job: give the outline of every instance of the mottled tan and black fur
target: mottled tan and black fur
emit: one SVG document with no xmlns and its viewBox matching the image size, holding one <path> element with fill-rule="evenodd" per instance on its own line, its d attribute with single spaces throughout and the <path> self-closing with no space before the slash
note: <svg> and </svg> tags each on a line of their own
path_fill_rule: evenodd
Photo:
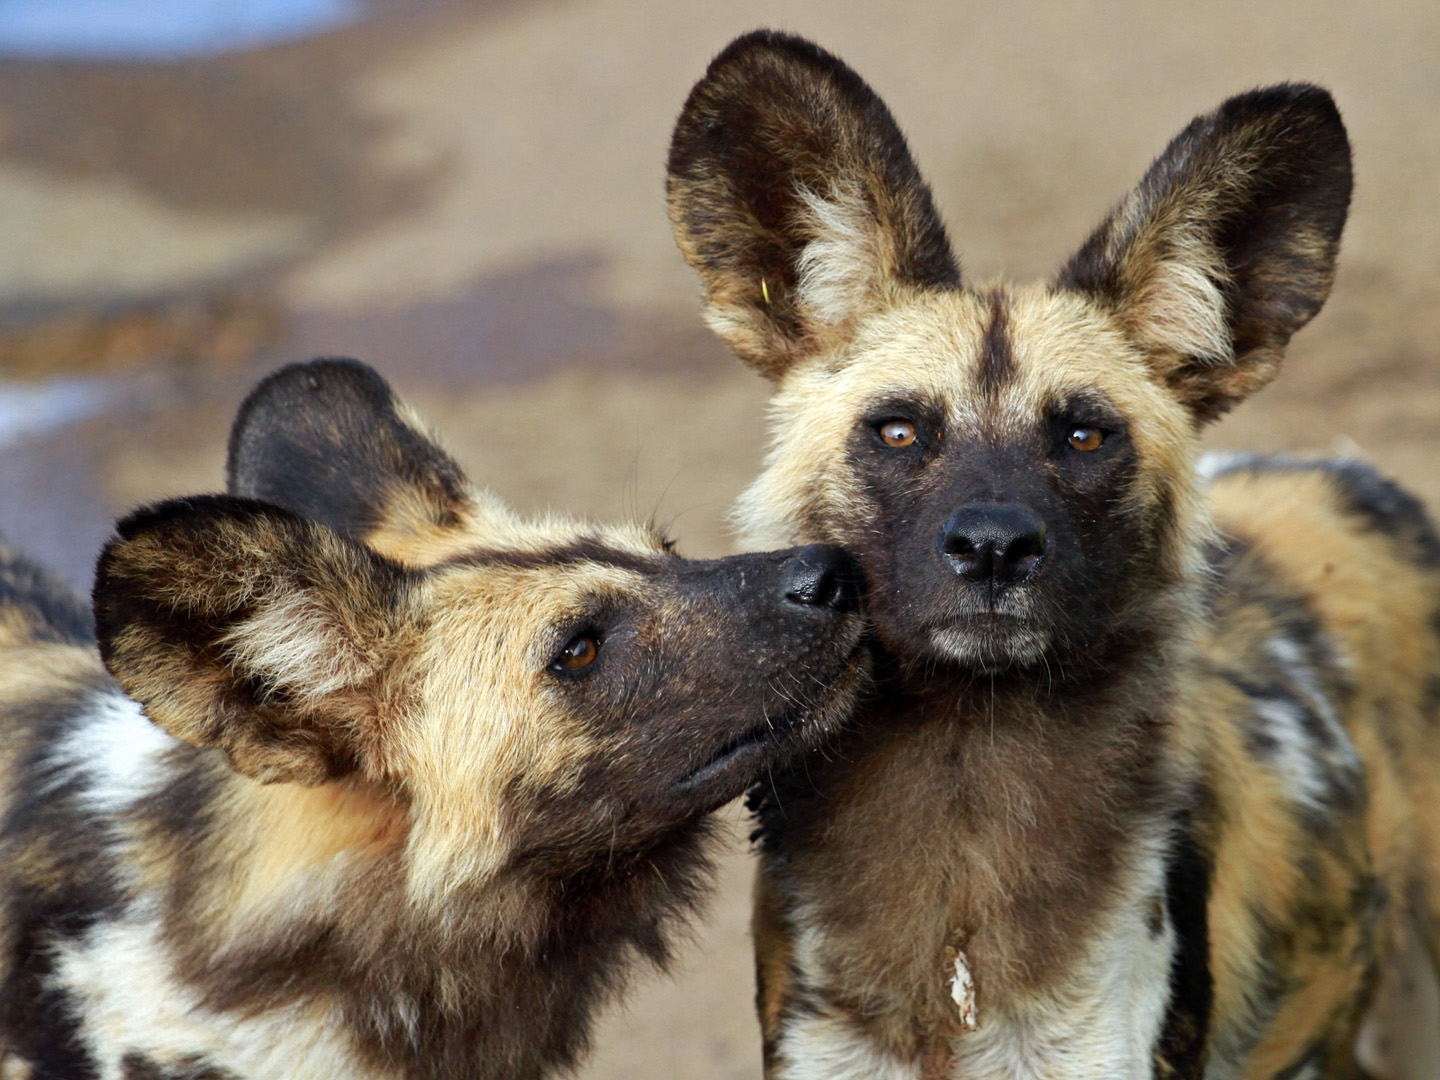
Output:
<svg viewBox="0 0 1440 1080">
<path fill-rule="evenodd" d="M 228 494 L 167 501 L 126 517 L 98 563 L 93 619 L 19 557 L 0 559 L 0 1075 L 52 1079 L 534 1078 L 573 1064 L 585 1047 L 590 1017 L 638 958 L 663 963 L 670 933 L 704 892 L 706 816 L 797 748 L 812 746 L 848 712 L 865 675 L 854 577 L 841 552 L 820 547 L 702 562 L 681 559 L 653 529 L 522 519 L 470 485 L 374 372 L 352 361 L 317 361 L 272 375 L 245 402 L 231 438 Z"/>
<path fill-rule="evenodd" d="M 837 746 L 755 792 L 763 855 L 754 924 L 767 1075 L 790 1080 L 988 1078 L 1301 1078 L 1357 1076 L 1356 1032 L 1371 1009 L 1361 1057 L 1384 1076 L 1434 1075 L 1402 1063 L 1403 1038 L 1435 1039 L 1436 1016 L 1396 1024 L 1397 972 L 1430 980 L 1440 929 L 1440 543 L 1417 502 L 1361 464 L 1254 459 L 1199 473 L 1199 430 L 1273 377 L 1290 336 L 1312 318 L 1328 295 L 1351 189 L 1349 140 L 1329 94 L 1313 85 L 1279 85 L 1240 95 L 1192 121 L 1051 283 L 1020 288 L 966 284 L 902 135 L 877 95 L 838 59 L 800 38 L 763 31 L 740 38 L 717 57 L 685 103 L 670 150 L 668 192 L 678 243 L 704 285 L 707 321 L 774 385 L 770 457 L 736 512 L 755 541 L 840 543 L 860 562 L 881 657 L 881 688 Z"/>
</svg>

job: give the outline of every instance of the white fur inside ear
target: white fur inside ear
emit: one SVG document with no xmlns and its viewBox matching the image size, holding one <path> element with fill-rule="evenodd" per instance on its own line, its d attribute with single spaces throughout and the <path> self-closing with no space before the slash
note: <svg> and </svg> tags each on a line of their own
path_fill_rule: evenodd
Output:
<svg viewBox="0 0 1440 1080">
<path fill-rule="evenodd" d="M 345 625 L 338 614 L 304 593 L 277 598 L 265 604 L 257 614 L 241 623 L 227 634 L 224 641 L 239 662 L 270 684 L 312 701 L 361 683 L 374 674 L 375 667 L 355 640 L 354 629 Z"/>
<path fill-rule="evenodd" d="M 798 192 L 806 207 L 807 225 L 815 237 L 805 247 L 797 260 L 799 303 L 814 319 L 831 326 L 841 326 L 870 303 L 875 284 L 888 263 L 889 251 L 883 231 L 859 185 L 836 185 L 824 196 L 804 188 Z"/>
<path fill-rule="evenodd" d="M 1225 363 L 1233 357 L 1225 300 L 1219 284 L 1227 275 L 1219 255 L 1209 243 L 1197 237 L 1186 237 L 1173 252 L 1149 269 L 1135 299 L 1132 314 L 1134 336 L 1143 347 L 1218 364 Z"/>
</svg>

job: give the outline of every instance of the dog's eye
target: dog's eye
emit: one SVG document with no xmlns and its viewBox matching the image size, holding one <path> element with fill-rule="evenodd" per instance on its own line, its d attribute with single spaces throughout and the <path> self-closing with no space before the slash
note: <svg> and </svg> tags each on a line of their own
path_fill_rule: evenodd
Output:
<svg viewBox="0 0 1440 1080">
<path fill-rule="evenodd" d="M 912 445 L 916 440 L 916 430 L 913 424 L 905 420 L 894 419 L 883 422 L 877 429 L 878 433 L 886 445 L 899 448 Z"/>
<path fill-rule="evenodd" d="M 1070 446 L 1075 450 L 1089 452 L 1097 449 L 1105 442 L 1106 434 L 1101 428 L 1083 426 L 1076 426 L 1071 429 L 1068 437 Z"/>
<path fill-rule="evenodd" d="M 595 637 L 589 634 L 581 634 L 570 640 L 561 651 L 551 667 L 556 670 L 573 671 L 584 669 L 594 662 L 598 655 L 599 643 Z"/>
</svg>

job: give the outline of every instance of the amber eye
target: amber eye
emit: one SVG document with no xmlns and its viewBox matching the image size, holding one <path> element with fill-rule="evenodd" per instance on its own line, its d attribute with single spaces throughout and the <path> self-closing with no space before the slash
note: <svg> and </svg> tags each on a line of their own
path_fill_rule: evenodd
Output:
<svg viewBox="0 0 1440 1080">
<path fill-rule="evenodd" d="M 1072 448 L 1078 451 L 1092 451 L 1098 449 L 1105 440 L 1105 434 L 1100 428 L 1078 426 L 1072 429 L 1069 435 L 1069 443 Z"/>
<path fill-rule="evenodd" d="M 890 420 L 882 424 L 878 429 L 880 435 L 885 444 L 892 447 L 905 447 L 914 443 L 916 439 L 916 433 L 914 425 L 904 420 Z"/>
<path fill-rule="evenodd" d="M 569 642 L 560 653 L 553 666 L 560 669 L 573 671 L 588 667 L 598 657 L 598 644 L 594 637 L 583 634 L 577 636 Z"/>
</svg>

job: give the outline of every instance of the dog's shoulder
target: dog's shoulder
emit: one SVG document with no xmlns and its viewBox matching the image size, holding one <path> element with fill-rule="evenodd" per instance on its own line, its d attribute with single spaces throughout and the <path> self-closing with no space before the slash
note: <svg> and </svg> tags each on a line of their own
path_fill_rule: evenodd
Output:
<svg viewBox="0 0 1440 1080">
<path fill-rule="evenodd" d="M 1224 538 L 1213 561 L 1218 574 L 1212 593 L 1217 618 L 1214 643 L 1221 652 L 1262 637 L 1269 654 L 1301 655 L 1322 680 L 1346 717 L 1359 716 L 1365 703 L 1352 701 L 1355 686 L 1391 686 L 1381 696 L 1424 685 L 1434 677 L 1440 643 L 1440 539 L 1421 502 L 1366 464 L 1350 460 L 1316 460 L 1245 455 L 1212 466 L 1209 499 Z"/>
<path fill-rule="evenodd" d="M 1419 575 L 1440 572 L 1440 535 L 1421 502 L 1369 464 L 1355 459 L 1306 458 L 1281 454 L 1247 454 L 1209 454 L 1202 462 L 1202 472 L 1209 477 L 1212 507 L 1223 529 L 1274 545 L 1306 545 L 1321 559 L 1342 554 L 1317 548 L 1317 543 L 1371 543 L 1384 558 L 1412 567 Z"/>
</svg>

